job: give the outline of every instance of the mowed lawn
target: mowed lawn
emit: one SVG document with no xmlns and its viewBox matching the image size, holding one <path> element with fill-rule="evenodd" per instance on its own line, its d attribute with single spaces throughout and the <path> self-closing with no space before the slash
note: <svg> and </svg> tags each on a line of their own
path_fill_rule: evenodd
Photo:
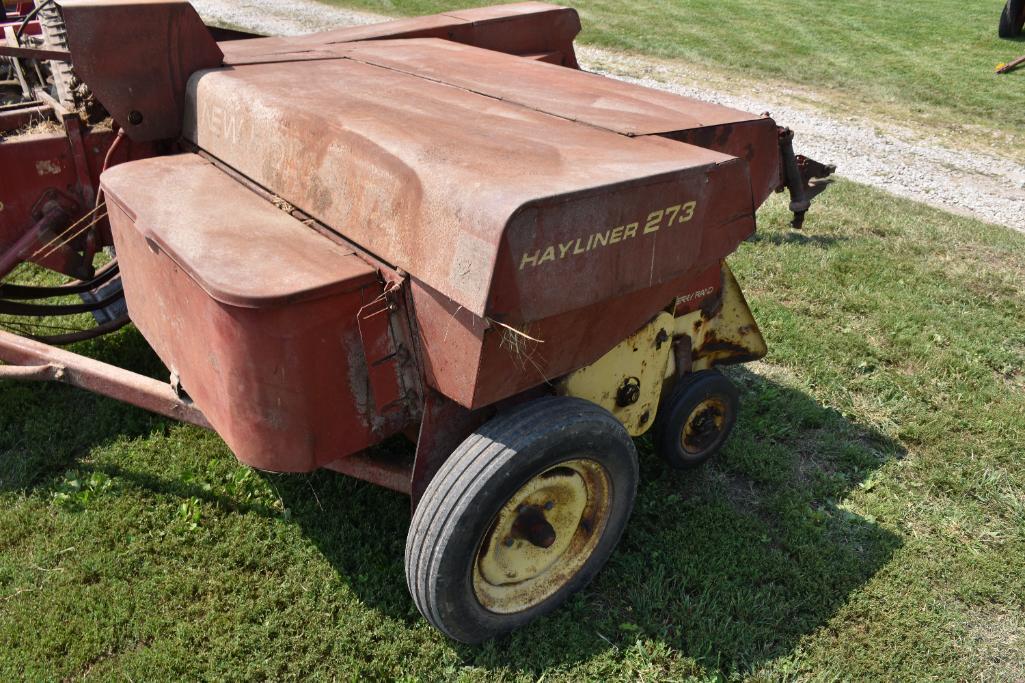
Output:
<svg viewBox="0 0 1025 683">
<path fill-rule="evenodd" d="M 961 141 L 993 147 L 1022 159 L 1025 127 L 1025 70 L 1003 76 L 994 75 L 994 66 L 1025 53 L 1025 39 L 1010 41 L 997 38 L 997 26 L 1004 0 L 859 0 L 851 3 L 832 0 L 631 0 L 557 0 L 557 4 L 574 6 L 582 16 L 582 43 L 682 60 L 741 77 L 746 81 L 768 78 L 808 87 L 832 103 L 835 114 L 883 115 L 891 121 L 913 123 L 932 132 L 965 136 Z M 456 8 L 495 4 L 492 0 L 324 0 L 333 4 L 398 15 L 428 14 Z"/>
<path fill-rule="evenodd" d="M 666 469 L 641 439 L 642 482 L 629 530 L 606 571 L 563 609 L 515 635 L 478 647 L 455 645 L 427 626 L 407 595 L 402 566 L 409 502 L 402 496 L 333 474 L 266 475 L 239 466 L 217 436 L 66 387 L 0 382 L 0 680 L 212 678 L 234 680 L 297 678 L 435 680 L 666 680 L 800 677 L 827 680 L 1025 680 L 1025 301 L 1025 237 L 840 181 L 814 208 L 804 232 L 791 231 L 779 196 L 760 213 L 760 233 L 731 259 L 772 350 L 766 360 L 728 372 L 742 389 L 742 417 L 724 454 L 707 468 L 683 475 Z M 161 376 L 162 369 L 132 328 L 77 350 Z"/>
</svg>

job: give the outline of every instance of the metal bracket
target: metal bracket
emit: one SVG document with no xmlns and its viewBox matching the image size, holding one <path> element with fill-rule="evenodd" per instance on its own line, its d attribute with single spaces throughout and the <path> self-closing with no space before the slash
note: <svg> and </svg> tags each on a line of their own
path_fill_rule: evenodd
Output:
<svg viewBox="0 0 1025 683">
<path fill-rule="evenodd" d="M 647 431 L 654 421 L 672 348 L 667 342 L 674 325 L 673 315 L 663 311 L 643 327 L 593 363 L 571 373 L 558 383 L 557 390 L 560 395 L 574 396 L 588 400 L 608 410 L 621 421 L 632 436 L 639 436 Z"/>
<path fill-rule="evenodd" d="M 674 338 L 688 340 L 686 350 L 690 358 L 675 358 L 678 374 L 700 371 L 718 365 L 741 363 L 759 359 L 766 355 L 767 347 L 738 282 L 727 264 L 722 262 L 722 294 L 718 305 L 711 309 L 700 309 L 675 319 Z"/>
<path fill-rule="evenodd" d="M 804 219 L 813 199 L 827 188 L 832 181 L 828 177 L 835 172 L 835 165 L 823 164 L 802 155 L 795 155 L 793 147 L 794 132 L 788 128 L 779 128 L 779 137 L 784 183 L 791 196 L 790 209 L 794 215 L 791 225 L 795 229 L 801 229 Z M 782 185 L 777 191 L 783 190 Z"/>
<path fill-rule="evenodd" d="M 362 307 L 356 315 L 367 369 L 370 392 L 376 414 L 391 421 L 396 416 L 405 414 L 407 410 L 407 396 L 400 379 L 402 363 L 408 360 L 408 352 L 401 344 L 397 343 L 392 330 L 392 316 L 399 308 L 396 300 L 401 301 L 401 281 L 388 282 L 383 292 L 376 298 Z"/>
</svg>

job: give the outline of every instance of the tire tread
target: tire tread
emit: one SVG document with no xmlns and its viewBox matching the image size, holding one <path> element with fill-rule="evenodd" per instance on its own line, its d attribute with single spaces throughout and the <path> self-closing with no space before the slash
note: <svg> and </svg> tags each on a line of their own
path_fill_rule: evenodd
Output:
<svg viewBox="0 0 1025 683">
<path fill-rule="evenodd" d="M 552 396 L 536 399 L 490 421 L 466 438 L 444 462 L 428 485 L 412 517 L 405 552 L 405 569 L 407 585 L 418 609 L 434 626 L 450 637 L 465 642 L 477 640 L 473 634 L 457 630 L 445 622 L 440 607 L 444 597 L 437 592 L 440 583 L 438 570 L 443 550 L 467 513 L 466 508 L 489 481 L 498 474 L 512 456 L 536 437 L 540 428 L 557 429 L 581 420 L 610 420 L 621 430 L 621 425 L 604 409 L 583 400 Z"/>
</svg>

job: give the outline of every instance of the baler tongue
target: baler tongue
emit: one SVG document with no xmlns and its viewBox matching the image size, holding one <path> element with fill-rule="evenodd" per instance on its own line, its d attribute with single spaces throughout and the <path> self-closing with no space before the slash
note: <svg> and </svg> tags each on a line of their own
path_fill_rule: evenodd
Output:
<svg viewBox="0 0 1025 683">
<path fill-rule="evenodd" d="M 791 225 L 795 229 L 801 229 L 807 212 L 810 208 L 812 200 L 827 189 L 833 180 L 829 177 L 837 170 L 834 165 L 823 164 L 802 155 L 795 154 L 793 147 L 793 131 L 789 129 L 780 129 L 780 147 L 785 183 L 791 197 L 790 209 L 794 216 Z"/>
</svg>

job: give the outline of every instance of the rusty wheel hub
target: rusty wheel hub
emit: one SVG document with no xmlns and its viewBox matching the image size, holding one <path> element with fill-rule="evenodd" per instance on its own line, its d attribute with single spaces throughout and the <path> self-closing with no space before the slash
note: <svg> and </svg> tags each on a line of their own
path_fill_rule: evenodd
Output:
<svg viewBox="0 0 1025 683">
<path fill-rule="evenodd" d="M 494 519 L 478 551 L 473 568 L 473 586 L 476 597 L 485 608 L 493 612 L 507 614 L 529 609 L 553 595 L 581 569 L 594 550 L 604 531 L 608 518 L 611 493 L 611 480 L 605 468 L 594 460 L 574 459 L 548 469 L 527 482 L 505 503 Z"/>
<path fill-rule="evenodd" d="M 720 399 L 716 397 L 709 397 L 696 406 L 688 417 L 680 436 L 683 449 L 689 453 L 701 453 L 713 445 L 722 433 L 727 420 L 728 406 Z"/>
</svg>

